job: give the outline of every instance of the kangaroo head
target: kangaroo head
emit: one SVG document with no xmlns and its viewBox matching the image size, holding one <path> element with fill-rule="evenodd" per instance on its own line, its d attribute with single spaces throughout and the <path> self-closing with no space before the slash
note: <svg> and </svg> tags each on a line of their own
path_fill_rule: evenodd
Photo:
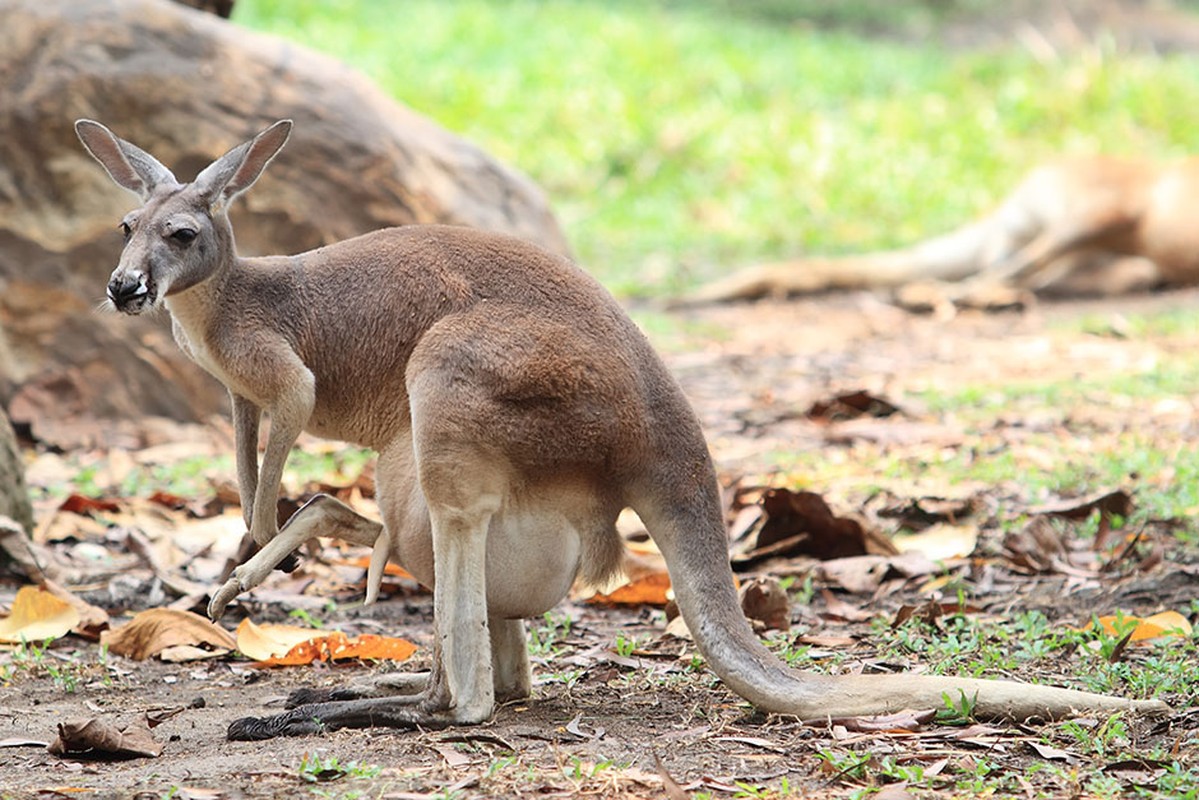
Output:
<svg viewBox="0 0 1199 800">
<path fill-rule="evenodd" d="M 138 195 L 144 205 L 125 216 L 120 226 L 125 238 L 124 250 L 107 286 L 107 299 L 116 310 L 129 314 L 138 314 L 157 305 L 161 298 L 194 286 L 211 277 L 234 261 L 233 236 L 225 211 L 236 196 L 250 188 L 288 138 L 293 122 L 281 120 L 211 163 L 189 184 L 180 184 L 169 169 L 145 151 L 121 139 L 100 123 L 84 119 L 76 122 L 75 129 L 85 148 L 98 160 L 117 184 Z"/>
</svg>

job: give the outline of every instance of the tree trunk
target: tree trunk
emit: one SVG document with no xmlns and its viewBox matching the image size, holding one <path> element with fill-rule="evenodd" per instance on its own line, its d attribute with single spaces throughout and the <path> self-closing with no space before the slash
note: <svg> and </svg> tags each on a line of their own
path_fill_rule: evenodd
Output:
<svg viewBox="0 0 1199 800">
<path fill-rule="evenodd" d="M 7 516 L 22 526 L 26 532 L 31 532 L 33 527 L 32 509 L 25 485 L 23 467 L 13 430 L 4 409 L 0 408 L 0 516 Z"/>
</svg>

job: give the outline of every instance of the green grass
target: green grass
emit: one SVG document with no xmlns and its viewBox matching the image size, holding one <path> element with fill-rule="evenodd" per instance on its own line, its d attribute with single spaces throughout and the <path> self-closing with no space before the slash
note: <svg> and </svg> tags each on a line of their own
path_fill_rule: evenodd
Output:
<svg viewBox="0 0 1199 800">
<path fill-rule="evenodd" d="M 945 15 L 985 6 L 977 2 L 895 4 L 875 2 L 826 3 L 759 0 L 750 3 L 599 0 L 255 0 L 237 5 L 234 22 L 310 45 L 357 66 L 400 100 L 529 174 L 546 189 L 581 260 L 620 295 L 650 295 L 677 290 L 745 262 L 808 251 L 830 252 L 899 244 L 955 225 L 988 206 L 1030 166 L 1058 153 L 1110 152 L 1154 156 L 1175 156 L 1192 148 L 1199 121 L 1199 62 L 1183 57 L 1118 55 L 1096 46 L 1045 64 L 1018 47 L 974 52 L 939 48 L 928 35 Z M 864 38 L 855 32 L 891 25 L 906 33 L 896 39 Z"/>
</svg>

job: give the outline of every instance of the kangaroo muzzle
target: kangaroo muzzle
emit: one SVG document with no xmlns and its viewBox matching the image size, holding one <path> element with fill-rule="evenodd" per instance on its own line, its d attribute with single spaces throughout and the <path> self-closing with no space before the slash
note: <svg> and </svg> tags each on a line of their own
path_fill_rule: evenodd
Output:
<svg viewBox="0 0 1199 800">
<path fill-rule="evenodd" d="M 106 293 L 109 300 L 118 311 L 128 314 L 137 314 L 144 310 L 153 300 L 147 275 L 143 273 L 114 274 L 108 283 Z"/>
</svg>

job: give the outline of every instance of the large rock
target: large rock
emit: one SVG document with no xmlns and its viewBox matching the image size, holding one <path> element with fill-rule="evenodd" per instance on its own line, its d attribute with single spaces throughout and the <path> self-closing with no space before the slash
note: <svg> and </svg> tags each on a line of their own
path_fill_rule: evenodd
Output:
<svg viewBox="0 0 1199 800">
<path fill-rule="evenodd" d="M 278 118 L 293 118 L 297 125 L 287 148 L 231 213 L 243 254 L 294 253 L 384 226 L 426 222 L 460 224 L 511 232 L 563 253 L 568 247 L 539 189 L 470 144 L 389 99 L 364 77 L 333 60 L 280 39 L 246 31 L 222 19 L 164 0 L 0 0 L 0 249 L 0 399 L 17 418 L 47 430 L 56 419 L 79 413 L 128 418 L 150 413 L 195 421 L 224 408 L 224 391 L 176 352 L 164 320 L 130 320 L 94 312 L 121 247 L 116 225 L 136 199 L 114 185 L 78 143 L 71 125 L 79 117 L 95 118 L 162 159 L 184 181 L 229 148 Z"/>
</svg>

